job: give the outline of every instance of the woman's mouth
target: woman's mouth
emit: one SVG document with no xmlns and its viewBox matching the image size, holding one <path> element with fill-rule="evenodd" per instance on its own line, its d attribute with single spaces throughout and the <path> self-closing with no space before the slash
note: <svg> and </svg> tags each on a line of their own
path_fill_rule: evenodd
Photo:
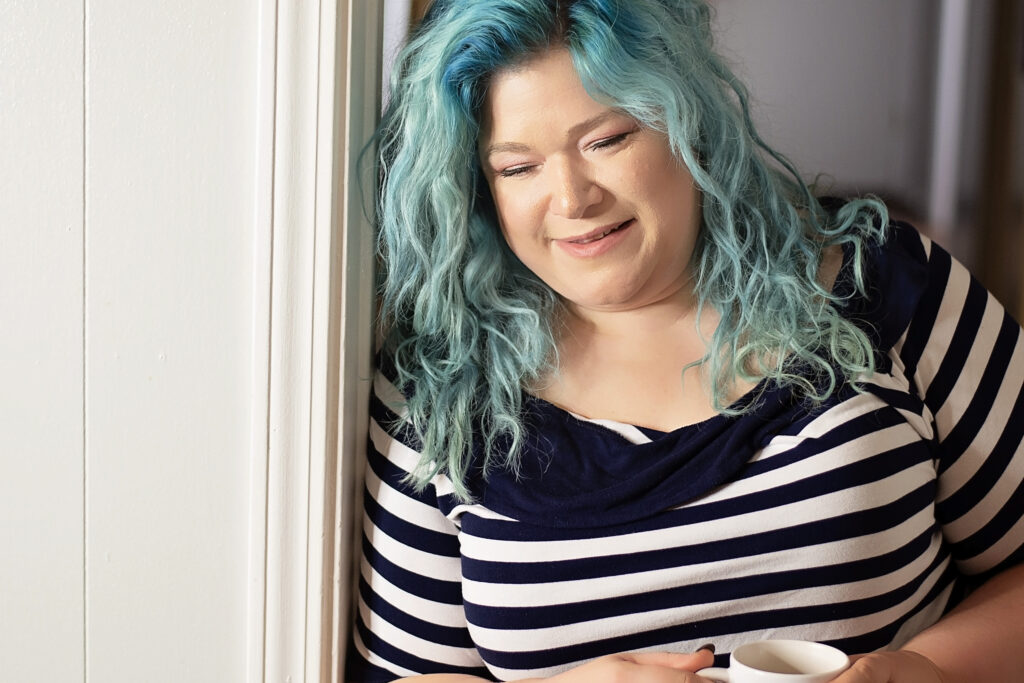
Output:
<svg viewBox="0 0 1024 683">
<path fill-rule="evenodd" d="M 636 222 L 632 218 L 621 223 L 604 226 L 583 234 L 555 241 L 564 252 L 574 257 L 588 259 L 598 257 L 610 252 L 631 233 L 630 229 Z"/>
<path fill-rule="evenodd" d="M 576 238 L 569 239 L 564 241 L 574 244 L 588 244 L 602 239 L 615 232 L 622 229 L 632 222 L 633 218 L 622 223 L 608 228 L 603 228 Z"/>
</svg>

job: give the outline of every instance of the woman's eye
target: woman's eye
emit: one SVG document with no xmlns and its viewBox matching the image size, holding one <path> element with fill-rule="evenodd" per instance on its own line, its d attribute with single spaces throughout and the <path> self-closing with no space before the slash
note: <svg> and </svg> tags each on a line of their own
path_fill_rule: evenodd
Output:
<svg viewBox="0 0 1024 683">
<path fill-rule="evenodd" d="M 533 168 L 532 166 L 516 166 L 500 170 L 498 173 L 499 176 L 506 178 L 518 176 L 524 174 Z"/>
<path fill-rule="evenodd" d="M 612 147 L 621 143 L 633 132 L 629 131 L 611 137 L 600 140 L 592 144 L 590 148 L 596 150 Z"/>
</svg>

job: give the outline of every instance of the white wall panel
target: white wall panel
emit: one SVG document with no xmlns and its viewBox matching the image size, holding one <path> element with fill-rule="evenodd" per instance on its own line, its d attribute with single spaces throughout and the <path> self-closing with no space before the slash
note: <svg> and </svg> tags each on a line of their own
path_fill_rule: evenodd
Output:
<svg viewBox="0 0 1024 683">
<path fill-rule="evenodd" d="M 84 664 L 83 636 L 82 295 L 82 2 L 4 1 L 0 7 L 0 267 L 0 585 L 0 681 L 73 681 L 82 679 Z"/>
<path fill-rule="evenodd" d="M 245 676 L 246 560 L 250 426 L 252 273 L 255 165 L 258 5 L 247 0 L 142 2 L 88 1 L 86 17 L 86 490 L 87 679 L 98 681 L 241 681 Z"/>
</svg>

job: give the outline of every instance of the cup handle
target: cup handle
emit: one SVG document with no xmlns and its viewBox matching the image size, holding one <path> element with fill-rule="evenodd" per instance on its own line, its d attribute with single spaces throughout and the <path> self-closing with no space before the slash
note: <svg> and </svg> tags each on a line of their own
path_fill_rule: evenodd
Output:
<svg viewBox="0 0 1024 683">
<path fill-rule="evenodd" d="M 728 669 L 719 667 L 712 667 L 700 670 L 696 672 L 697 675 L 717 681 L 725 682 L 729 682 L 729 674 Z"/>
</svg>

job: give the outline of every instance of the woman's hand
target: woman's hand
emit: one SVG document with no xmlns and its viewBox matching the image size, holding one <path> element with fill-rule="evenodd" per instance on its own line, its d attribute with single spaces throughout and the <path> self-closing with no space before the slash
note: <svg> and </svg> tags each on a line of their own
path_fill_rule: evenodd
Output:
<svg viewBox="0 0 1024 683">
<path fill-rule="evenodd" d="M 897 651 L 880 652 L 852 657 L 853 663 L 849 669 L 833 681 L 833 683 L 945 683 L 945 679 L 937 666 L 925 656 L 915 652 L 901 650 Z"/>
<path fill-rule="evenodd" d="M 712 649 L 702 649 L 692 654 L 686 654 L 665 652 L 623 653 L 601 657 L 549 678 L 522 679 L 516 683 L 707 683 L 707 679 L 697 676 L 694 671 L 712 666 L 714 658 Z M 434 674 L 400 679 L 404 683 L 483 683 L 484 679 L 456 674 Z"/>
<path fill-rule="evenodd" d="M 545 680 L 553 683 L 705 683 L 706 679 L 698 676 L 693 672 L 713 665 L 714 656 L 710 650 L 702 649 L 692 654 L 671 653 L 667 652 L 623 653 L 601 657 Z"/>
</svg>

